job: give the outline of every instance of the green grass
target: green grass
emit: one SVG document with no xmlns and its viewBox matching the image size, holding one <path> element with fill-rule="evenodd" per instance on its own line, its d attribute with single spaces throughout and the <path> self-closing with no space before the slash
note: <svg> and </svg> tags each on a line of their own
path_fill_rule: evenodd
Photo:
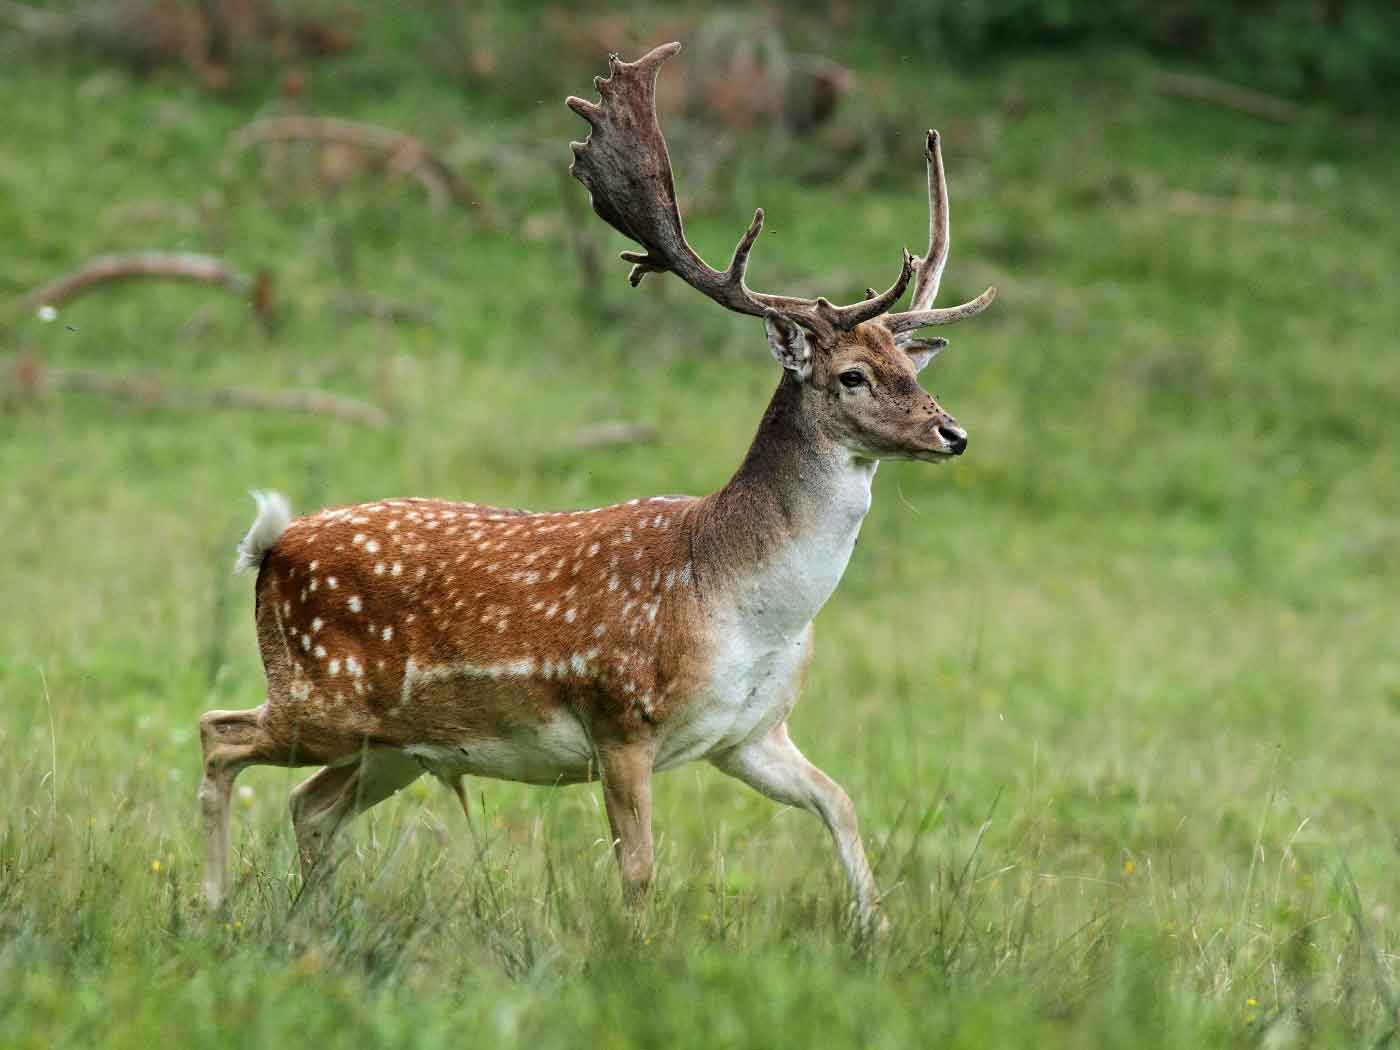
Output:
<svg viewBox="0 0 1400 1050">
<path fill-rule="evenodd" d="M 758 202 L 770 217 L 750 273 L 755 286 L 816 285 L 835 297 L 890 280 L 901 244 L 922 248 L 920 130 L 944 129 L 955 219 L 945 302 L 1000 284 L 995 309 L 960 328 L 925 382 L 971 432 L 970 454 L 949 469 L 887 464 L 847 579 L 817 623 L 818 652 L 793 736 L 855 798 L 894 926 L 888 942 L 857 944 L 829 844 L 819 825 L 697 765 L 658 780 L 659 888 L 644 938 L 624 926 L 598 792 L 477 782 L 474 832 L 445 793 L 417 786 L 353 826 L 329 884 L 301 894 L 283 802 L 300 773 L 251 769 L 235 817 L 237 892 L 228 915 L 208 917 L 198 903 L 198 713 L 261 701 L 249 581 L 227 575 L 253 486 L 283 489 L 299 508 L 413 493 L 550 509 L 719 486 L 738 462 L 777 376 L 756 328 L 661 280 L 630 291 L 608 236 L 601 301 L 585 303 L 560 204 L 564 143 L 582 128 L 557 100 L 594 71 L 566 64 L 532 97 L 517 78 L 479 90 L 414 57 L 423 29 L 371 19 L 358 54 L 314 73 L 318 108 L 425 134 L 488 194 L 505 222 L 485 231 L 463 210 L 433 213 L 419 187 L 366 176 L 327 194 L 299 161 L 273 182 L 226 138 L 269 104 L 270 87 L 212 99 L 176 73 L 143 79 L 88 58 L 8 47 L 0 103 L 0 301 L 98 252 L 158 248 L 210 251 L 275 274 L 282 312 L 269 334 L 236 301 L 204 289 L 140 284 L 92 292 L 48 324 L 14 310 L 4 316 L 0 354 L 36 353 L 49 365 L 150 372 L 182 385 L 314 386 L 393 402 L 396 423 L 381 433 L 321 419 L 116 403 L 77 395 L 9 399 L 0 418 L 0 757 L 0 1045 L 421 1046 L 1282 1046 L 1374 1044 L 1394 1033 L 1400 890 L 1393 764 L 1400 742 L 1400 401 L 1393 147 L 1317 112 L 1290 128 L 1152 95 L 1139 59 L 1094 53 L 935 71 L 862 38 L 826 45 L 864 78 L 847 123 L 869 108 L 908 136 L 862 183 L 786 177 L 821 145 L 754 141 L 690 224 L 704 254 L 723 257 Z M 432 309 L 436 326 L 381 325 L 331 309 L 351 287 Z M 657 444 L 581 453 L 562 438 L 603 418 L 655 422 Z M 675 121 L 679 179 L 710 133 Z M 1245 216 L 1199 215 L 1199 201 L 1255 201 Z"/>
</svg>

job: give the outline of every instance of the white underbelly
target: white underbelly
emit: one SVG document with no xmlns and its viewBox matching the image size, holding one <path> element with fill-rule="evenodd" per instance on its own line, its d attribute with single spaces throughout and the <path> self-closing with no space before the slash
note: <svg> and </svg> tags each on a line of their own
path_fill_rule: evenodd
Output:
<svg viewBox="0 0 1400 1050">
<path fill-rule="evenodd" d="M 733 748 L 764 733 L 786 717 L 796 700 L 796 687 L 811 644 L 811 623 L 787 640 L 767 635 L 759 641 L 743 632 L 714 655 L 703 684 L 658 727 L 654 770 L 662 771 Z M 504 735 L 466 738 L 447 744 L 412 744 L 402 749 L 429 772 L 439 776 L 470 775 L 537 784 L 573 783 L 597 777 L 594 750 L 584 726 L 570 713 L 560 712 L 548 721 Z"/>
<path fill-rule="evenodd" d="M 572 783 L 588 779 L 593 770 L 593 751 L 582 726 L 570 715 L 561 715 L 539 726 L 518 731 L 507 737 L 466 738 L 452 745 L 416 744 L 405 747 L 404 751 L 415 758 L 430 772 L 439 776 L 464 774 L 536 784 Z"/>
</svg>

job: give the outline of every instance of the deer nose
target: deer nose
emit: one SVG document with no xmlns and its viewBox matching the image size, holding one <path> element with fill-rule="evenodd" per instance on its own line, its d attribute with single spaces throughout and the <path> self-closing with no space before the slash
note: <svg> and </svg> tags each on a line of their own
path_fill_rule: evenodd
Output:
<svg viewBox="0 0 1400 1050">
<path fill-rule="evenodd" d="M 948 445 L 954 455 L 960 455 L 965 451 L 967 444 L 967 436 L 965 431 L 955 424 L 947 423 L 938 425 L 937 431 L 940 436 Z"/>
</svg>

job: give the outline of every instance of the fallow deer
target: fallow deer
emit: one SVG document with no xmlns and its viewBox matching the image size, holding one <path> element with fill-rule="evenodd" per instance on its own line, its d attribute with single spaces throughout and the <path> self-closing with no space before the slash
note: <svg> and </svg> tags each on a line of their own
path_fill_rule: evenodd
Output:
<svg viewBox="0 0 1400 1050">
<path fill-rule="evenodd" d="M 888 290 L 851 305 L 755 292 L 745 285 L 746 261 L 764 222 L 760 209 L 722 272 L 706 265 L 684 239 L 668 154 L 654 108 L 658 67 L 680 48 L 672 42 L 629 64 L 610 57 L 610 77 L 595 79 L 601 104 L 570 97 L 566 104 L 592 126 L 586 142 L 573 144 L 572 173 L 588 188 L 595 212 L 645 250 L 625 253 L 634 286 L 646 273 L 671 273 L 727 309 L 761 318 L 782 377 L 746 457 L 729 482 L 707 498 L 661 496 L 590 510 L 537 513 L 429 499 L 391 499 L 292 518 L 281 496 L 259 493 L 256 520 L 239 547 L 237 568 L 257 568 L 256 627 L 268 685 L 266 702 L 253 710 L 207 712 L 201 719 L 207 899 L 217 904 L 227 893 L 229 800 L 234 777 L 249 764 L 324 766 L 292 792 L 291 812 L 303 873 L 309 874 L 341 824 L 428 772 L 462 793 L 464 774 L 550 785 L 600 780 L 626 899 L 643 900 L 652 875 L 651 784 L 652 774 L 701 758 L 774 800 L 814 811 L 832 834 L 863 929 L 880 922 L 879 898 L 847 793 L 799 752 L 786 728 L 812 655 L 812 621 L 842 576 L 870 501 L 872 479 L 881 458 L 943 462 L 965 451 L 967 435 L 915 378 L 946 341 L 914 338 L 916 330 L 972 317 L 991 303 L 995 289 L 952 309 L 932 307 L 948 251 L 948 208 L 938 135 L 927 133 L 930 246 L 921 258 L 904 252 L 900 276 Z M 889 312 L 913 278 L 911 310 Z"/>
</svg>

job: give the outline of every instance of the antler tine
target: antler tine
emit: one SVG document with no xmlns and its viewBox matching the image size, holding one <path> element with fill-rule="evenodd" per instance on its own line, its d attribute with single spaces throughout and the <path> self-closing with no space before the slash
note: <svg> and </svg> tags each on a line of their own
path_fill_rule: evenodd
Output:
<svg viewBox="0 0 1400 1050">
<path fill-rule="evenodd" d="M 950 245 L 948 200 L 945 174 L 941 151 L 940 136 L 936 130 L 930 129 L 927 133 L 925 154 L 927 167 L 929 206 L 929 246 L 925 255 L 915 261 L 917 274 L 912 295 L 911 310 L 925 310 L 931 308 L 936 297 L 943 270 L 947 260 Z"/>
<path fill-rule="evenodd" d="M 972 300 L 954 307 L 886 314 L 880 321 L 893 335 L 908 332 L 927 326 L 950 324 L 975 316 L 985 310 L 996 298 L 997 288 L 991 285 L 980 295 Z"/>
<path fill-rule="evenodd" d="M 863 301 L 844 307 L 836 307 L 824 298 L 818 298 L 815 303 L 816 313 L 838 330 L 847 331 L 861 323 L 884 314 L 902 295 L 912 275 L 914 266 L 913 258 L 906 248 L 903 252 L 901 272 L 893 285 L 883 293 L 871 296 Z"/>
<path fill-rule="evenodd" d="M 763 226 L 764 213 L 762 208 L 757 208 L 752 222 L 736 246 L 729 265 L 720 275 L 725 285 L 739 290 L 744 294 L 755 299 L 778 299 L 750 292 L 744 284 L 748 258 L 753 245 Z M 647 252 L 629 251 L 619 253 L 623 260 L 635 264 L 629 275 L 629 283 L 635 288 L 645 274 L 653 272 L 667 272 L 668 267 L 656 265 L 656 260 Z"/>
<path fill-rule="evenodd" d="M 991 286 L 974 300 L 949 308 L 932 308 L 950 247 L 947 189 L 941 152 L 940 137 L 936 130 L 930 129 L 927 134 L 925 153 L 928 173 L 929 199 L 929 245 L 926 255 L 914 260 L 916 275 L 910 311 L 888 314 L 881 318 L 881 323 L 895 335 L 928 326 L 954 323 L 979 314 L 994 301 L 998 290 Z"/>
</svg>

